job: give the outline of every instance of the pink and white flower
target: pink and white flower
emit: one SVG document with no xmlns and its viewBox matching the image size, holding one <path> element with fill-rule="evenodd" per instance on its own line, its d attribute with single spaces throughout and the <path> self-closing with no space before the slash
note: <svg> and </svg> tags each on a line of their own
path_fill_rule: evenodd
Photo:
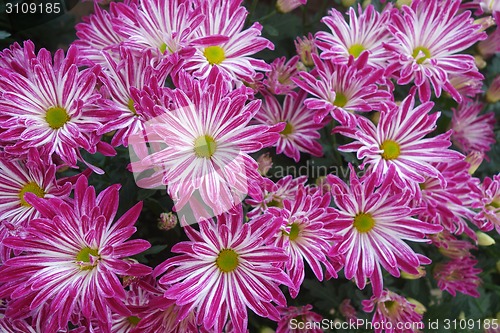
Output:
<svg viewBox="0 0 500 333">
<path fill-rule="evenodd" d="M 167 288 L 164 297 L 176 300 L 176 304 L 185 306 L 185 310 L 178 314 L 177 320 L 183 320 L 191 310 L 195 310 L 197 322 L 206 329 L 221 333 L 228 319 L 230 319 L 236 333 L 247 332 L 247 307 L 260 316 L 279 321 L 279 313 L 273 303 L 286 307 L 285 297 L 279 287 L 280 283 L 288 286 L 292 283 L 279 267 L 288 259 L 283 250 L 268 244 L 281 226 L 282 220 L 267 214 L 254 219 L 247 223 L 242 223 L 243 217 L 240 208 L 230 214 L 218 215 L 217 222 L 205 220 L 199 222 L 200 232 L 196 231 L 189 226 L 185 228 L 189 241 L 180 242 L 173 246 L 172 252 L 182 254 L 169 259 L 155 268 L 155 275 L 165 274 L 158 281 Z"/>
<path fill-rule="evenodd" d="M 313 326 L 317 323 L 322 322 L 322 316 L 312 311 L 313 306 L 309 304 L 307 305 L 298 307 L 290 306 L 286 308 L 280 308 L 280 312 L 281 318 L 276 329 L 276 333 L 321 333 L 324 331 L 319 328 L 290 328 L 293 319 L 298 323 L 304 323 L 304 327 Z"/>
<path fill-rule="evenodd" d="M 481 185 L 482 195 L 480 210 L 475 218 L 479 223 L 486 223 L 488 227 L 484 230 L 490 230 L 495 228 L 500 235 L 500 174 L 497 174 L 492 177 L 485 177 Z"/>
<path fill-rule="evenodd" d="M 5 316 L 13 319 L 22 318 L 38 313 L 45 304 L 51 308 L 43 322 L 45 332 L 56 332 L 60 329 L 66 329 L 69 321 L 75 324 L 77 318 L 97 319 L 104 330 L 111 321 L 111 309 L 126 314 L 131 313 L 121 302 L 126 295 L 118 276 L 141 276 L 150 273 L 150 268 L 125 258 L 146 250 L 150 245 L 147 241 L 138 239 L 126 241 L 136 230 L 133 225 L 137 219 L 143 204 L 138 203 L 115 222 L 113 222 L 118 208 L 118 185 L 111 186 L 96 196 L 94 188 L 87 185 L 86 177 L 80 177 L 76 183 L 73 204 L 68 203 L 56 198 L 42 199 L 31 193 L 26 194 L 26 200 L 40 212 L 41 218 L 32 220 L 26 230 L 26 235 L 9 237 L 4 240 L 5 245 L 19 251 L 24 251 L 22 255 L 7 260 L 0 268 L 1 297 L 11 297 Z"/>
<path fill-rule="evenodd" d="M 479 297 L 480 295 L 477 289 L 481 283 L 481 280 L 478 275 L 482 270 L 474 267 L 478 262 L 472 257 L 467 257 L 465 258 L 455 259 L 445 263 L 438 264 L 434 269 L 434 277 L 437 281 L 440 289 L 448 292 L 455 297 L 457 292 L 475 297 Z"/>
<path fill-rule="evenodd" d="M 297 95 L 286 95 L 283 107 L 273 95 L 267 94 L 264 97 L 264 102 L 259 112 L 255 115 L 254 119 L 259 123 L 271 126 L 279 124 L 285 123 L 285 127 L 280 133 L 280 137 L 275 145 L 277 154 L 284 154 L 292 159 L 297 163 L 300 159 L 300 152 L 308 153 L 314 156 L 322 156 L 323 152 L 320 144 L 317 140 L 320 136 L 319 130 L 324 127 L 326 122 L 316 123 L 313 118 L 313 112 L 304 105 L 304 101 L 307 95 L 303 90 Z"/>
<path fill-rule="evenodd" d="M 334 244 L 329 255 L 345 257 L 344 275 L 348 279 L 354 278 L 357 285 L 360 289 L 364 289 L 368 279 L 370 279 L 374 295 L 378 297 L 382 295 L 383 283 L 381 266 L 395 277 L 400 277 L 400 270 L 412 274 L 419 274 L 419 265 L 431 263 L 430 259 L 413 251 L 404 241 L 427 242 L 426 234 L 433 234 L 442 230 L 441 226 L 430 224 L 411 217 L 416 213 L 410 206 L 411 194 L 410 190 L 396 191 L 393 181 L 396 171 L 394 166 L 390 166 L 381 185 L 377 186 L 378 177 L 373 173 L 362 180 L 358 179 L 352 167 L 349 187 L 338 176 L 328 175 L 327 179 L 332 187 L 332 193 L 334 201 L 337 207 L 336 211 L 339 215 L 332 226 L 337 234 L 343 236 L 343 240 Z"/>
<path fill-rule="evenodd" d="M 293 91 L 297 86 L 292 80 L 293 77 L 296 77 L 299 71 L 299 57 L 294 55 L 287 63 L 286 57 L 276 58 L 271 64 L 271 70 L 266 74 L 267 78 L 265 81 L 266 86 L 272 94 L 279 95 L 284 95 L 294 93 Z"/>
</svg>

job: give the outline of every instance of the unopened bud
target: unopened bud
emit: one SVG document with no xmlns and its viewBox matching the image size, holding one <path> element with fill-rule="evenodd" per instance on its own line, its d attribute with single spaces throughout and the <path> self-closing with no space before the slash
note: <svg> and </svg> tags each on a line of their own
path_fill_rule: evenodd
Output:
<svg viewBox="0 0 500 333">
<path fill-rule="evenodd" d="M 258 169 L 259 173 L 264 177 L 272 166 L 273 165 L 272 160 L 269 153 L 265 153 L 265 154 L 260 155 L 257 160 L 258 165 Z"/>
<path fill-rule="evenodd" d="M 416 300 L 412 298 L 407 298 L 407 301 L 410 303 L 415 305 L 415 309 L 413 310 L 419 314 L 423 315 L 426 311 L 427 310 L 425 306 L 423 304 Z"/>
<path fill-rule="evenodd" d="M 160 214 L 160 218 L 158 220 L 158 228 L 165 231 L 173 229 L 177 224 L 178 220 L 174 213 L 170 212 L 166 213 L 162 213 Z"/>
<path fill-rule="evenodd" d="M 484 158 L 484 152 L 474 151 L 470 153 L 469 153 L 465 159 L 466 162 L 469 163 L 470 167 L 469 166 L 468 173 L 471 175 L 473 175 L 477 169 L 478 169 L 482 162 Z"/>
<path fill-rule="evenodd" d="M 477 231 L 476 233 L 477 237 L 477 241 L 478 245 L 483 246 L 490 246 L 495 244 L 496 243 L 494 239 L 490 236 L 487 234 L 480 231 Z"/>
</svg>

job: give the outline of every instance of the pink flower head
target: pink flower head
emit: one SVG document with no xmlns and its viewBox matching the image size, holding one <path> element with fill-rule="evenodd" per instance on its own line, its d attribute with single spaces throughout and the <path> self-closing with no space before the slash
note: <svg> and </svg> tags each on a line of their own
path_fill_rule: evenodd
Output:
<svg viewBox="0 0 500 333">
<path fill-rule="evenodd" d="M 390 6 L 386 7 L 382 13 L 377 12 L 372 5 L 367 6 L 364 12 L 359 4 L 358 15 L 353 7 L 349 8 L 348 14 L 349 18 L 349 23 L 346 22 L 342 13 L 334 9 L 330 10 L 329 16 L 325 16 L 322 20 L 330 29 L 331 33 L 319 31 L 316 35 L 317 40 L 316 44 L 323 51 L 321 58 L 330 60 L 335 63 L 342 64 L 347 64 L 350 57 L 358 58 L 364 52 L 368 52 L 368 58 L 367 65 L 374 67 L 383 68 L 387 67 L 389 59 L 393 57 L 390 51 L 386 50 L 383 45 L 394 41 L 388 29 L 388 25 L 395 10 Z"/>
<path fill-rule="evenodd" d="M 223 75 L 214 70 L 206 82 L 191 81 L 189 97 L 184 90 L 176 89 L 172 94 L 172 103 L 169 111 L 155 105 L 161 115 L 148 123 L 148 131 L 164 143 L 166 147 L 147 156 L 139 164 L 147 168 L 160 168 L 163 173 L 162 183 L 168 186 L 169 193 L 175 201 L 177 211 L 190 200 L 194 199 L 193 195 L 199 193 L 201 199 L 216 216 L 241 202 L 241 196 L 258 189 L 261 177 L 257 171 L 258 165 L 248 154 L 272 145 L 277 141 L 284 124 L 274 126 L 260 125 L 247 125 L 260 108 L 260 101 L 256 100 L 246 104 L 245 86 L 231 91 Z"/>
<path fill-rule="evenodd" d="M 477 289 L 481 283 L 481 280 L 478 275 L 482 270 L 474 267 L 478 262 L 471 257 L 465 257 L 467 258 L 455 259 L 446 263 L 440 264 L 437 265 L 434 270 L 434 278 L 438 281 L 438 286 L 441 290 L 448 291 L 451 295 L 456 296 L 457 291 L 458 292 L 475 297 L 479 297 L 480 295 Z"/>
<path fill-rule="evenodd" d="M 365 118 L 358 117 L 358 129 L 349 126 L 336 127 L 334 131 L 355 139 L 353 143 L 338 147 L 342 151 L 357 152 L 357 157 L 364 160 L 361 166 L 370 165 L 370 171 L 377 174 L 379 185 L 391 164 L 395 167 L 396 173 L 394 181 L 402 187 L 407 186 L 413 187 L 417 183 L 425 182 L 425 176 L 442 178 L 442 174 L 431 163 L 445 160 L 462 159 L 463 157 L 457 152 L 447 149 L 451 144 L 450 139 L 451 131 L 431 138 L 423 138 L 436 128 L 436 123 L 440 112 L 429 114 L 434 104 L 430 101 L 414 108 L 414 95 L 410 94 L 398 107 L 386 112 L 382 112 L 377 126 Z"/>
<path fill-rule="evenodd" d="M 304 101 L 307 95 L 303 90 L 297 95 L 286 95 L 283 107 L 274 96 L 269 94 L 264 95 L 265 101 L 260 110 L 255 116 L 256 122 L 271 126 L 284 123 L 286 124 L 285 128 L 280 132 L 280 137 L 276 144 L 276 150 L 277 154 L 284 154 L 298 162 L 300 159 L 300 152 L 308 153 L 314 156 L 323 156 L 322 148 L 317 139 L 320 138 L 319 130 L 325 125 L 325 121 L 320 123 L 316 123 L 313 118 L 313 112 L 304 105 Z"/>
<path fill-rule="evenodd" d="M 12 236 L 4 240 L 4 244 L 16 250 L 24 251 L 22 255 L 7 260 L 0 268 L 0 283 L 3 283 L 0 296 L 13 298 L 8 304 L 6 316 L 14 319 L 28 316 L 39 311 L 45 303 L 51 308 L 44 320 L 44 332 L 55 332 L 59 329 L 65 329 L 70 321 L 75 325 L 75 318 L 97 319 L 104 328 L 111 320 L 111 309 L 127 314 L 131 312 L 120 302 L 127 296 L 117 276 L 141 276 L 150 273 L 150 268 L 125 258 L 145 251 L 151 244 L 141 239 L 126 241 L 137 229 L 133 226 L 142 208 L 141 202 L 134 206 L 113 224 L 118 207 L 118 185 L 111 186 L 96 196 L 94 188 L 87 185 L 86 177 L 80 177 L 75 186 L 74 201 L 71 205 L 57 198 L 42 199 L 31 193 L 26 194 L 26 200 L 40 212 L 42 217 L 31 221 L 24 237 Z"/>
<path fill-rule="evenodd" d="M 58 156 L 67 166 L 76 167 L 77 161 L 83 161 L 96 172 L 102 173 L 101 170 L 86 163 L 81 156 L 79 149 L 82 148 L 93 154 L 98 151 L 110 156 L 116 152 L 104 142 L 94 133 L 102 124 L 89 115 L 90 111 L 100 95 L 95 91 L 97 67 L 88 68 L 80 71 L 76 64 L 78 53 L 76 47 L 71 46 L 65 57 L 63 50 L 58 50 L 55 54 L 53 62 L 50 52 L 45 49 L 41 49 L 36 57 L 30 61 L 30 68 L 27 72 L 34 72 L 33 76 L 27 77 L 7 69 L 0 69 L 0 86 L 4 92 L 0 103 L 0 127 L 4 129 L 0 136 L 0 140 L 5 141 L 5 151 L 11 154 L 20 156 L 25 155 L 29 148 L 33 147 L 38 148 L 50 146 L 48 154 Z"/>
<path fill-rule="evenodd" d="M 268 71 L 271 67 L 263 61 L 251 56 L 265 48 L 274 49 L 274 45 L 267 39 L 260 37 L 262 26 L 256 22 L 249 29 L 243 29 L 248 12 L 241 4 L 242 0 L 215 0 L 209 1 L 195 0 L 196 6 L 200 7 L 205 18 L 196 31 L 196 36 L 201 42 L 193 43 L 196 47 L 195 54 L 186 59 L 185 69 L 192 72 L 197 78 L 206 78 L 213 67 L 217 67 L 229 80 L 252 82 L 252 78 L 256 75 L 256 70 Z"/>
<path fill-rule="evenodd" d="M 318 280 L 323 281 L 323 276 L 322 263 L 326 268 L 329 276 L 337 276 L 335 269 L 327 259 L 327 255 L 333 240 L 339 238 L 334 235 L 332 230 L 333 224 L 337 215 L 330 206 L 331 197 L 329 193 L 322 195 L 318 193 L 313 194 L 309 194 L 304 186 L 300 186 L 294 200 L 284 200 L 282 209 L 274 208 L 270 208 L 268 211 L 283 219 L 283 223 L 280 229 L 275 236 L 274 244 L 278 247 L 284 249 L 289 258 L 284 266 L 286 273 L 290 276 L 293 286 L 290 290 L 291 297 L 296 298 L 305 277 L 304 260 L 308 263 Z"/>
<path fill-rule="evenodd" d="M 286 63 L 286 57 L 276 58 L 271 64 L 271 70 L 267 74 L 267 80 L 265 80 L 265 83 L 271 93 L 277 95 L 282 95 L 292 93 L 297 86 L 291 79 L 296 76 L 299 71 L 299 56 L 294 56 Z"/>
<path fill-rule="evenodd" d="M 0 68 L 5 68 L 17 73 L 23 76 L 27 77 L 31 77 L 33 74 L 30 64 L 31 60 L 36 58 L 35 50 L 35 46 L 32 41 L 28 40 L 23 42 L 22 48 L 17 42 L 12 44 L 9 48 L 4 50 L 0 52 Z"/>
<path fill-rule="evenodd" d="M 318 51 L 316 45 L 315 39 L 311 33 L 309 33 L 308 36 L 299 37 L 294 41 L 296 49 L 297 54 L 300 58 L 300 60 L 305 66 L 310 67 L 314 66 L 313 57 L 312 59 L 312 54 L 318 55 Z"/>
<path fill-rule="evenodd" d="M 285 297 L 279 287 L 280 283 L 288 286 L 292 283 L 279 267 L 288 259 L 283 250 L 269 245 L 270 239 L 281 227 L 282 219 L 272 217 L 269 213 L 243 224 L 241 207 L 230 214 L 218 215 L 217 222 L 206 220 L 199 221 L 200 232 L 196 231 L 189 226 L 185 228 L 189 241 L 180 242 L 172 247 L 172 252 L 181 254 L 166 261 L 154 269 L 156 275 L 164 274 L 158 282 L 166 287 L 165 297 L 176 300 L 177 305 L 185 305 L 185 309 L 178 314 L 177 320 L 182 320 L 191 310 L 195 310 L 197 322 L 206 329 L 219 333 L 221 332 L 229 317 L 236 333 L 246 332 L 248 320 L 247 307 L 260 316 L 279 321 L 279 312 L 272 303 L 286 307 Z"/>
<path fill-rule="evenodd" d="M 451 139 L 460 149 L 463 153 L 469 153 L 473 151 L 486 152 L 490 151 L 491 145 L 495 143 L 495 135 L 493 131 L 493 128 L 495 124 L 495 114 L 492 112 L 481 115 L 479 115 L 485 105 L 467 100 L 465 100 L 455 109 L 453 109 L 453 115 L 451 125 L 453 132 Z"/>
<path fill-rule="evenodd" d="M 339 215 L 332 227 L 339 235 L 343 236 L 343 240 L 334 244 L 329 255 L 336 256 L 341 255 L 345 257 L 344 273 L 347 279 L 354 278 L 358 287 L 363 290 L 366 285 L 366 278 L 370 279 L 374 295 L 378 298 L 382 292 L 383 284 L 381 266 L 395 277 L 400 277 L 400 270 L 413 274 L 419 274 L 418 267 L 422 264 L 429 264 L 431 259 L 416 253 L 403 241 L 426 242 L 425 234 L 433 234 L 442 230 L 441 226 L 429 224 L 411 217 L 415 211 L 408 206 L 412 196 L 410 190 L 395 191 L 393 182 L 396 172 L 395 166 L 389 167 L 381 185 L 377 187 L 377 176 L 373 173 L 362 180 L 358 179 L 351 165 L 350 186 L 346 185 L 341 179 L 333 175 L 328 175 L 327 179 L 332 187 L 332 193 Z"/>
<path fill-rule="evenodd" d="M 308 322 L 311 326 L 322 321 L 322 316 L 312 311 L 313 306 L 309 304 L 308 305 L 297 307 L 290 306 L 286 308 L 280 308 L 280 312 L 281 318 L 278 323 L 276 333 L 321 333 L 324 331 L 322 329 L 316 328 L 309 329 L 309 328 L 302 329 L 297 327 L 296 329 L 290 327 L 293 320 L 297 323 L 303 323 L 306 327 Z"/>
<path fill-rule="evenodd" d="M 308 108 L 316 111 L 314 118 L 316 122 L 321 122 L 328 113 L 331 113 L 334 118 L 342 123 L 345 122 L 345 118 L 349 117 L 349 113 L 357 112 L 365 112 L 373 110 L 382 110 L 386 108 L 384 105 L 388 102 L 391 106 L 393 98 L 391 92 L 380 89 L 377 83 L 382 76 L 381 69 L 374 70 L 374 69 L 365 65 L 368 58 L 368 53 L 365 53 L 355 60 L 352 57 L 346 65 L 339 65 L 330 60 L 322 60 L 316 55 L 312 55 L 315 66 L 315 70 L 311 73 L 303 72 L 298 73 L 301 80 L 294 78 L 293 80 L 298 86 L 315 97 L 305 99 L 305 104 Z M 319 77 L 318 81 L 315 75 Z"/>
<path fill-rule="evenodd" d="M 454 259 L 459 259 L 471 256 L 470 250 L 477 249 L 470 241 L 458 239 L 449 232 L 445 230 L 437 234 L 429 236 L 434 246 L 438 247 L 440 253 L 445 256 Z"/>
<path fill-rule="evenodd" d="M 450 84 L 449 75 L 458 75 L 472 70 L 477 71 L 473 56 L 464 54 L 458 54 L 478 41 L 486 38 L 486 33 L 481 31 L 481 26 L 473 24 L 470 11 L 465 11 L 457 15 L 461 0 L 413 0 L 410 7 L 402 6 L 402 15 L 393 15 L 388 28 L 394 37 L 394 42 L 383 44 L 387 49 L 393 52 L 395 59 L 388 72 L 394 69 L 399 71 L 398 84 L 404 85 L 413 81 L 418 88 L 420 100 L 424 102 L 429 101 L 431 94 L 431 83 L 437 98 L 443 89 L 449 93 L 456 101 L 460 102 L 462 98 L 456 89 Z"/>
<path fill-rule="evenodd" d="M 465 97 L 474 98 L 479 94 L 483 92 L 482 89 L 483 84 L 482 80 L 484 79 L 483 75 L 474 69 L 465 73 L 461 72 L 457 74 L 450 73 L 448 77 L 450 83 L 458 92 L 461 96 Z"/>
<path fill-rule="evenodd" d="M 495 228 L 500 235 L 500 174 L 495 174 L 492 178 L 486 177 L 481 185 L 482 195 L 481 205 L 480 207 L 481 209 L 476 216 L 476 220 L 480 223 L 487 223 L 486 231 Z"/>
<path fill-rule="evenodd" d="M 380 296 L 372 296 L 370 300 L 365 300 L 362 302 L 364 312 L 371 312 L 375 310 L 371 323 L 373 324 L 375 333 L 388 332 L 418 332 L 424 328 L 423 316 L 415 311 L 416 305 L 409 302 L 406 298 L 388 290 L 384 290 Z M 405 324 L 404 329 L 399 328 L 403 322 Z"/>
</svg>

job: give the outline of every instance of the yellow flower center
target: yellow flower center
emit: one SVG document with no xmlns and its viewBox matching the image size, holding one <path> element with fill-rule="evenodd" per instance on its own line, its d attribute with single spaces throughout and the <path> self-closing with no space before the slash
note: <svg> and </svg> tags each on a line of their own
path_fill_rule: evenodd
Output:
<svg viewBox="0 0 500 333">
<path fill-rule="evenodd" d="M 21 206 L 27 207 L 31 207 L 31 206 L 24 198 L 25 194 L 29 192 L 35 194 L 38 198 L 43 198 L 45 194 L 44 190 L 35 182 L 29 182 L 22 187 L 18 195 L 20 199 L 20 202 Z"/>
<path fill-rule="evenodd" d="M 287 136 L 293 133 L 294 129 L 292 125 L 291 124 L 287 122 L 285 127 L 280 133 L 281 135 L 286 136 Z"/>
<path fill-rule="evenodd" d="M 130 98 L 129 98 L 127 106 L 130 111 L 135 115 L 137 115 L 136 109 L 135 109 L 134 105 L 134 101 Z"/>
<path fill-rule="evenodd" d="M 419 64 L 422 64 L 423 62 L 431 57 L 431 54 L 429 49 L 421 46 L 417 47 L 413 50 L 412 57 L 417 60 L 415 61 Z M 422 53 L 423 53 L 423 57 L 421 54 L 420 56 L 418 55 Z"/>
<path fill-rule="evenodd" d="M 194 151 L 196 156 L 202 158 L 200 157 L 207 158 L 211 158 L 215 152 L 217 147 L 217 145 L 215 141 L 211 136 L 207 135 L 203 135 L 195 139 L 194 146 Z"/>
<path fill-rule="evenodd" d="M 270 207 L 274 207 L 283 208 L 283 204 L 281 200 L 276 198 L 267 203 L 267 206 Z"/>
<path fill-rule="evenodd" d="M 212 65 L 217 64 L 217 65 L 221 63 L 225 60 L 225 53 L 223 49 L 219 46 L 210 46 L 206 48 L 205 48 L 203 53 L 208 62 Z"/>
<path fill-rule="evenodd" d="M 357 230 L 358 232 L 363 233 L 370 232 L 368 231 L 372 230 L 375 225 L 375 221 L 370 213 L 360 213 L 355 216 L 354 220 L 353 225 Z"/>
<path fill-rule="evenodd" d="M 139 317 L 135 316 L 130 316 L 126 318 L 131 325 L 135 326 L 139 323 L 140 319 Z"/>
<path fill-rule="evenodd" d="M 216 264 L 217 266 L 222 272 L 227 273 L 234 271 L 238 266 L 239 262 L 238 255 L 234 250 L 230 249 L 224 249 L 220 251 L 216 260 Z"/>
<path fill-rule="evenodd" d="M 90 256 L 94 257 L 98 257 L 98 251 L 97 249 L 93 249 L 89 247 L 85 247 L 81 250 L 80 250 L 76 256 L 76 262 L 81 264 L 79 265 L 81 265 L 80 269 L 85 270 L 90 270 L 94 267 L 95 267 L 97 263 L 96 261 L 91 264 L 91 257 Z"/>
<path fill-rule="evenodd" d="M 61 107 L 51 107 L 53 108 L 49 108 L 46 112 L 45 119 L 50 127 L 53 129 L 58 129 L 64 126 L 70 119 L 70 118 L 65 109 Z"/>
<path fill-rule="evenodd" d="M 365 50 L 364 46 L 361 44 L 353 44 L 348 50 L 349 54 L 356 58 Z"/>
<path fill-rule="evenodd" d="M 382 157 L 386 160 L 392 160 L 398 158 L 400 154 L 400 145 L 396 142 L 392 140 L 386 140 L 381 144 L 380 149 L 383 150 Z"/>
<path fill-rule="evenodd" d="M 348 100 L 345 94 L 344 94 L 340 92 L 336 92 L 336 96 L 333 105 L 334 105 L 338 107 L 343 107 L 347 104 Z"/>
<path fill-rule="evenodd" d="M 291 241 L 295 241 L 298 237 L 300 233 L 300 228 L 298 223 L 293 223 L 292 225 L 291 223 L 290 230 L 288 236 Z"/>
<path fill-rule="evenodd" d="M 496 199 L 498 200 L 494 200 L 489 204 L 487 206 L 491 207 L 495 209 L 496 209 L 500 208 L 500 199 Z"/>
</svg>

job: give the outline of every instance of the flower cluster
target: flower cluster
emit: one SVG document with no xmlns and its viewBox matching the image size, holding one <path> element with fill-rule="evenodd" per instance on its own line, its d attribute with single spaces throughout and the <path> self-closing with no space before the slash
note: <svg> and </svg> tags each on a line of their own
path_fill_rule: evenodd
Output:
<svg viewBox="0 0 500 333">
<path fill-rule="evenodd" d="M 277 332 L 321 332 L 317 325 L 325 318 L 358 322 L 357 308 L 372 315 L 376 332 L 418 331 L 396 329 L 398 322 L 422 328 L 425 307 L 416 300 L 419 295 L 402 280 L 430 278 L 424 287 L 448 292 L 426 303 L 438 303 L 460 293 L 480 298 L 486 270 L 479 254 L 486 232 L 500 235 L 500 175 L 494 173 L 496 132 L 495 103 L 499 101 L 499 79 L 480 71 L 495 51 L 498 32 L 489 13 L 500 20 L 498 9 L 487 1 L 413 0 L 409 6 L 382 0 L 348 9 L 331 8 L 321 20 L 327 29 L 295 39 L 295 53 L 269 59 L 265 53 L 275 49 L 273 28 L 265 22 L 273 15 L 295 17 L 294 9 L 307 4 L 307 0 L 278 0 L 274 10 L 257 22 L 255 4 L 249 13 L 242 0 L 127 0 L 118 2 L 94 0 L 93 13 L 75 26 L 77 39 L 65 50 L 36 49 L 34 42 L 14 43 L 0 54 L 0 332 L 140 333 L 145 332 L 247 332 L 274 321 Z M 329 172 L 308 178 L 315 162 Z M 277 176 L 276 170 L 285 166 L 293 170 Z M 474 58 L 472 46 L 477 44 L 480 55 Z M 323 300 L 312 302 L 308 294 Z M 303 6 L 304 23 L 309 14 Z"/>
</svg>

